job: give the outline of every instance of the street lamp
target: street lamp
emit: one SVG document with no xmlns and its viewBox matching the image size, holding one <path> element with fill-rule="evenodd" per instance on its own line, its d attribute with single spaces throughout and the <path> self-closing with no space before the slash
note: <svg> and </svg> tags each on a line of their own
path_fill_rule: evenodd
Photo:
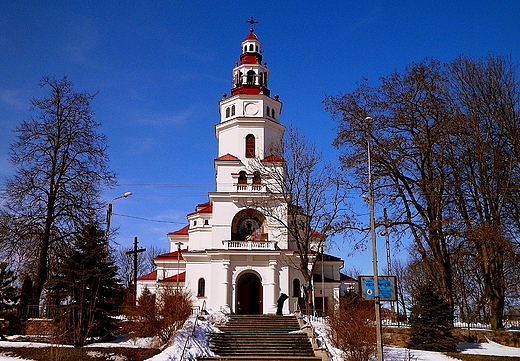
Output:
<svg viewBox="0 0 520 361">
<path fill-rule="evenodd" d="M 374 296 L 375 308 L 377 349 L 378 357 L 378 361 L 383 361 L 382 323 L 381 325 L 380 303 L 379 288 L 378 278 L 377 249 L 374 208 L 373 191 L 373 185 L 371 171 L 371 128 L 373 119 L 370 117 L 366 117 L 365 121 L 367 133 L 367 143 L 368 165 L 368 198 L 370 210 L 370 223 L 372 246 L 372 255 L 374 279 Z"/>
<path fill-rule="evenodd" d="M 127 192 L 120 196 L 115 198 L 110 201 L 108 205 L 106 221 L 106 230 L 105 234 L 107 241 L 109 240 L 110 224 L 110 222 L 112 214 L 112 203 L 116 200 L 123 198 L 126 198 L 132 195 L 132 192 Z"/>
</svg>

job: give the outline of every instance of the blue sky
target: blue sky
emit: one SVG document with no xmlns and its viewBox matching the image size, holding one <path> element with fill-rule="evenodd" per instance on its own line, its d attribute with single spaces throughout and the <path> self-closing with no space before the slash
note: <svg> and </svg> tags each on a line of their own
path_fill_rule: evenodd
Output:
<svg viewBox="0 0 520 361">
<path fill-rule="evenodd" d="M 107 135 L 111 168 L 118 174 L 119 186 L 103 194 L 108 201 L 130 190 L 135 195 L 114 202 L 113 227 L 119 227 L 117 243 L 130 245 L 136 235 L 143 246 L 168 247 L 166 233 L 180 229 L 186 224 L 185 215 L 193 211 L 195 204 L 207 202 L 206 192 L 214 190 L 215 173 L 212 160 L 218 155 L 213 126 L 219 121 L 218 103 L 223 93 L 230 94 L 232 69 L 240 54 L 240 44 L 248 33 L 249 26 L 246 22 L 252 15 L 259 23 L 255 25 L 255 33 L 263 44 L 263 55 L 271 72 L 269 88 L 284 103 L 281 122 L 302 128 L 308 138 L 317 142 L 329 159 L 336 159 L 338 152 L 331 147 L 336 124 L 324 110 L 322 102 L 325 96 L 352 91 L 363 76 L 376 85 L 379 78 L 427 57 L 448 61 L 462 54 L 478 57 L 491 53 L 511 55 L 514 61 L 520 62 L 520 1 L 443 1 L 306 1 L 199 1 L 108 1 L 5 0 L 0 3 L 0 179 L 12 175 L 7 159 L 8 146 L 14 139 L 11 130 L 30 115 L 29 100 L 44 93 L 36 84 L 44 76 L 67 77 L 75 83 L 77 90 L 98 94 L 92 104 L 103 133 Z M 369 251 L 346 258 L 351 251 L 347 242 L 337 239 L 339 246 L 334 246 L 330 251 L 346 260 L 346 268 L 355 267 L 367 274 L 371 271 Z M 380 265 L 384 259 L 384 249 L 379 249 Z"/>
</svg>

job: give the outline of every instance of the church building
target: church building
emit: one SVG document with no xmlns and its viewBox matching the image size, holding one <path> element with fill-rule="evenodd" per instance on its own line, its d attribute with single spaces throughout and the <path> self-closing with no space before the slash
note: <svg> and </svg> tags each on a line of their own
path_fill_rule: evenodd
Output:
<svg viewBox="0 0 520 361">
<path fill-rule="evenodd" d="M 282 104 L 277 96 L 272 97 L 268 88 L 269 70 L 262 62 L 261 44 L 252 28 L 241 45 L 240 60 L 232 70 L 233 86 L 229 98 L 225 93 L 219 104 L 220 120 L 215 126 L 215 132 L 218 143 L 218 154 L 214 162 L 216 173 L 216 191 L 208 193 L 208 201 L 194 207 L 194 212 L 187 215 L 187 226 L 169 234 L 170 253 L 160 255 L 154 260 L 157 270 L 136 280 L 138 296 L 146 288 L 155 293 L 162 287 L 183 287 L 193 295 L 196 306 L 228 313 L 263 314 L 274 314 L 277 310 L 277 301 L 282 294 L 289 296 L 283 307 L 283 313 L 287 314 L 296 311 L 304 282 L 301 272 L 293 265 L 298 263 L 296 247 L 281 224 L 263 213 L 255 205 L 255 200 L 273 197 L 273 184 L 267 175 L 254 170 L 259 161 L 265 167 L 284 167 L 284 160 L 267 153 L 272 145 L 281 145 L 285 127 L 280 123 Z M 316 254 L 314 293 L 316 308 L 321 309 L 332 301 L 338 299 L 340 291 L 342 260 L 333 256 Z M 278 201 L 277 206 L 283 214 L 288 205 Z M 323 236 L 316 232 L 316 237 Z"/>
</svg>

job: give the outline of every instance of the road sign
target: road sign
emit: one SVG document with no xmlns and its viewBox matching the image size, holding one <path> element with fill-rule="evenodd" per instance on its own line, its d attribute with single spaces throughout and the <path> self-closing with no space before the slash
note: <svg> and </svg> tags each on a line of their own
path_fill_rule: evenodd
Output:
<svg viewBox="0 0 520 361">
<path fill-rule="evenodd" d="M 378 276 L 379 292 L 379 296 L 381 301 L 397 301 L 396 284 L 396 276 Z M 368 299 L 373 299 L 375 291 L 374 284 L 374 276 L 359 276 L 360 294 L 363 298 Z"/>
</svg>

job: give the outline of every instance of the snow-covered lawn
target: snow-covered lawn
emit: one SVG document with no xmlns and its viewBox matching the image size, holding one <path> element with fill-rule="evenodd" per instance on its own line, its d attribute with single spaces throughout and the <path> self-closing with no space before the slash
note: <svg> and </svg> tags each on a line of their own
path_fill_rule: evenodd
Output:
<svg viewBox="0 0 520 361">
<path fill-rule="evenodd" d="M 187 321 L 182 330 L 178 332 L 168 347 L 159 354 L 146 361 L 182 361 L 195 361 L 197 357 L 206 356 L 215 356 L 208 346 L 208 333 L 213 332 L 219 332 L 218 327 L 226 322 L 226 316 L 219 312 L 210 312 L 195 322 L 196 319 L 194 315 Z M 385 360 L 400 361 L 451 361 L 456 360 L 438 352 L 411 350 L 396 347 L 384 346 Z M 520 357 L 520 348 L 508 347 L 490 341 L 486 343 L 476 344 L 460 343 L 459 348 L 462 353 L 469 354 Z M 89 347 L 153 347 L 154 340 L 149 338 L 135 340 L 127 339 L 120 337 L 109 343 L 100 343 L 89 345 Z M 0 347 L 49 347 L 49 343 L 39 342 L 28 342 L 0 341 Z M 323 335 L 325 326 L 318 322 L 312 322 L 314 329 L 318 335 Z M 333 357 L 333 361 L 342 361 L 339 351 L 327 346 Z M 0 361 L 31 361 L 18 358 L 0 355 Z"/>
</svg>

